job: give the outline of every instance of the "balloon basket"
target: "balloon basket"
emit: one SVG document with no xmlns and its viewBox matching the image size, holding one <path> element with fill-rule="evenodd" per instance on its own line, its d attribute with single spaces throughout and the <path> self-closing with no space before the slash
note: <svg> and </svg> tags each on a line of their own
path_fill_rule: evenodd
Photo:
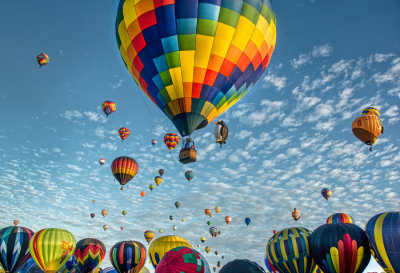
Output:
<svg viewBox="0 0 400 273">
<path fill-rule="evenodd" d="M 182 149 L 180 152 L 179 157 L 179 161 L 184 164 L 193 163 L 191 162 L 196 162 L 197 154 L 196 150 L 192 148 L 188 148 L 186 149 Z"/>
</svg>

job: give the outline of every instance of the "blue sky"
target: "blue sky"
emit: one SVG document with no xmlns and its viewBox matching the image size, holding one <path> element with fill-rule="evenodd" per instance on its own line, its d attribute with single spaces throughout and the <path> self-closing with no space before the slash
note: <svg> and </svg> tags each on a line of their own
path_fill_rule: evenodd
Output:
<svg viewBox="0 0 400 273">
<path fill-rule="evenodd" d="M 194 245 L 200 244 L 201 235 L 207 238 L 200 251 L 207 245 L 220 252 L 219 256 L 206 255 L 211 267 L 224 255 L 223 263 L 238 258 L 248 258 L 262 265 L 267 241 L 275 230 L 298 225 L 312 230 L 321 225 L 331 213 L 348 212 L 362 228 L 369 218 L 380 212 L 398 210 L 400 189 L 399 121 L 400 87 L 400 3 L 394 0 L 374 1 L 273 0 L 273 8 L 277 17 L 277 44 L 267 71 L 247 96 L 220 117 L 227 122 L 230 132 L 227 144 L 221 149 L 214 143 L 213 126 L 208 126 L 195 136 L 199 162 L 185 166 L 178 162 L 178 148 L 170 155 L 162 140 L 164 134 L 176 131 L 171 122 L 141 93 L 124 66 L 116 44 L 114 26 L 118 0 L 22 1 L 0 1 L 1 60 L 0 74 L 2 109 L 0 135 L 0 187 L 3 197 L 0 201 L 0 227 L 11 225 L 14 219 L 35 231 L 47 227 L 65 228 L 73 233 L 77 240 L 87 237 L 96 237 L 104 242 L 108 250 L 118 241 L 132 239 L 144 242 L 143 231 L 163 229 L 163 235 L 174 233 L 187 239 Z M 351 124 L 363 108 L 371 105 L 380 108 L 385 131 L 378 140 L 372 152 L 352 135 Z M 111 175 L 110 164 L 114 158 L 123 155 L 133 156 L 139 163 L 139 174 L 121 191 Z M 221 206 L 221 214 L 210 221 L 223 231 L 220 237 L 211 240 L 203 209 Z M 100 107 L 103 100 L 113 100 L 117 105 L 117 110 L 107 120 Z M 151 193 L 148 188 L 160 167 L 165 169 L 164 182 Z M 50 56 L 49 65 L 39 70 L 35 57 L 42 51 Z M 116 131 L 123 126 L 130 128 L 131 134 L 122 144 Z M 328 203 L 319 195 L 322 187 L 330 187 L 334 193 Z M 294 206 L 300 210 L 303 219 L 296 223 L 290 217 Z M 196 177 L 188 183 L 184 176 L 185 170 L 194 170 Z M 383 271 L 372 260 L 366 271 Z M 228 214 L 233 218 L 228 227 L 222 219 Z M 105 219 L 99 215 L 102 208 L 108 209 L 109 214 Z M 105 166 L 99 166 L 97 160 L 103 156 L 106 160 Z M 247 228 L 243 222 L 248 216 L 253 220 Z M 173 205 L 178 199 L 182 204 L 178 212 Z M 111 227 L 105 233 L 102 228 L 105 223 Z M 150 144 L 153 138 L 159 142 L 155 147 Z M 110 264 L 107 254 L 103 267 Z M 146 196 L 142 199 L 139 193 L 146 190 Z M 123 209 L 129 212 L 124 218 L 121 214 Z M 171 231 L 174 224 L 178 225 L 177 232 Z M 90 212 L 96 213 L 96 218 L 90 219 Z M 172 223 L 168 217 L 172 214 L 176 217 Z"/>
</svg>

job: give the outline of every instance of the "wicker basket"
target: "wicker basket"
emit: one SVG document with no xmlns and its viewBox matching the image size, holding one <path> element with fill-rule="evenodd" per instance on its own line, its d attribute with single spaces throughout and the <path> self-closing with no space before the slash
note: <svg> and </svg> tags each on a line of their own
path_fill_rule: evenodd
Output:
<svg viewBox="0 0 400 273">
<path fill-rule="evenodd" d="M 187 148 L 189 149 L 182 149 L 180 152 L 179 159 L 181 163 L 185 164 L 189 163 L 197 161 L 196 160 L 196 154 L 197 154 L 196 150 L 192 148 Z"/>
</svg>

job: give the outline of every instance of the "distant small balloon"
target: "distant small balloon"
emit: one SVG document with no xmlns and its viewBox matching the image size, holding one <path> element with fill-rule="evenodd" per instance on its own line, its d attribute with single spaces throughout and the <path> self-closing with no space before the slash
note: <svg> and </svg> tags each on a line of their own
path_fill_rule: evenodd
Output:
<svg viewBox="0 0 400 273">
<path fill-rule="evenodd" d="M 142 192 L 140 193 L 143 199 L 144 195 L 145 197 L 145 192 L 144 191 L 140 191 Z"/>
<path fill-rule="evenodd" d="M 105 160 L 106 159 L 103 158 L 99 159 L 99 163 L 100 165 L 104 165 L 105 164 Z"/>
<path fill-rule="evenodd" d="M 153 138 L 151 142 L 153 146 L 157 144 L 157 141 L 154 139 Z"/>
<path fill-rule="evenodd" d="M 103 225 L 103 229 L 106 230 L 109 228 L 108 225 Z"/>
<path fill-rule="evenodd" d="M 19 220 L 14 220 L 13 222 L 15 227 L 16 226 L 19 224 Z"/>
<path fill-rule="evenodd" d="M 163 169 L 159 169 L 158 172 L 161 177 L 165 172 L 165 170 Z"/>
<path fill-rule="evenodd" d="M 102 209 L 101 213 L 103 217 L 107 216 L 108 212 L 106 209 Z"/>
<path fill-rule="evenodd" d="M 178 227 L 175 225 L 173 227 L 174 232 L 175 231 L 176 231 Z"/>
<path fill-rule="evenodd" d="M 92 219 L 93 218 L 95 217 L 95 213 L 91 213 L 90 215 Z"/>
</svg>

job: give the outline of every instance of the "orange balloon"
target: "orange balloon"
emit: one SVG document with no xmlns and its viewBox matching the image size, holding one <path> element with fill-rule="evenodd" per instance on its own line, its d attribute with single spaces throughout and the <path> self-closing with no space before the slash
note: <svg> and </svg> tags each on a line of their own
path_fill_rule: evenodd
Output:
<svg viewBox="0 0 400 273">
<path fill-rule="evenodd" d="M 383 132 L 383 128 L 382 123 L 378 117 L 374 115 L 365 115 L 357 118 L 353 121 L 352 126 L 352 130 L 354 135 L 360 140 L 364 143 L 371 146 L 375 143 L 377 138 L 380 136 L 381 132 Z"/>
<path fill-rule="evenodd" d="M 140 193 L 142 197 L 142 199 L 145 195 L 145 191 L 141 191 L 141 193 Z"/>
</svg>

